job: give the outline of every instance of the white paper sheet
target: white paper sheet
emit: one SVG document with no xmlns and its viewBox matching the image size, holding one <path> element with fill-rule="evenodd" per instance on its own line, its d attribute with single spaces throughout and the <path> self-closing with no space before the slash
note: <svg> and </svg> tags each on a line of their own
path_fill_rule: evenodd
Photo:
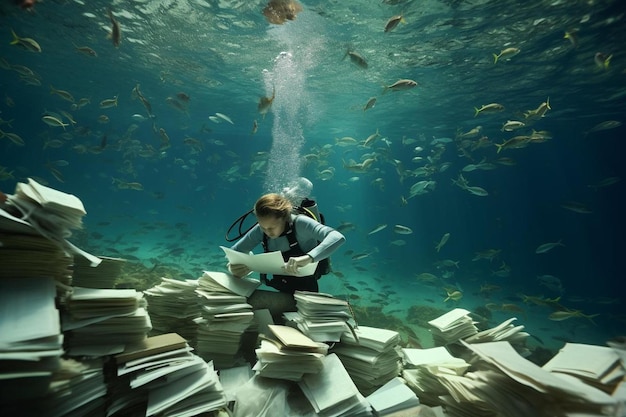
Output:
<svg viewBox="0 0 626 417">
<path fill-rule="evenodd" d="M 297 274 L 289 274 L 282 268 L 285 264 L 281 252 L 277 251 L 259 254 L 247 254 L 232 250 L 223 246 L 219 246 L 225 253 L 230 264 L 244 264 L 252 271 L 265 274 L 289 275 L 296 276 L 306 276 L 313 275 L 317 266 L 318 262 L 313 262 L 299 269 Z"/>
</svg>

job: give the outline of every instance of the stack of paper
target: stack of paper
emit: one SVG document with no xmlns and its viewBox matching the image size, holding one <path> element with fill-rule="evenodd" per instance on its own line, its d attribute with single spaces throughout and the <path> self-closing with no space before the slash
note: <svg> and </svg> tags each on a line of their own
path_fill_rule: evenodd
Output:
<svg viewBox="0 0 626 417">
<path fill-rule="evenodd" d="M 206 292 L 231 293 L 242 296 L 249 297 L 260 284 L 259 280 L 246 277 L 242 278 L 237 278 L 230 274 L 220 272 L 204 271 L 203 275 L 198 280 L 199 289 L 203 290 Z"/>
<path fill-rule="evenodd" d="M 57 236 L 64 237 L 69 237 L 71 234 L 71 229 L 80 229 L 82 226 L 82 218 L 86 213 L 83 204 L 76 196 L 69 194 L 44 186 L 29 178 L 27 183 L 18 183 L 16 186 L 15 196 L 9 196 L 9 202 L 19 208 L 21 212 L 27 216 L 27 220 L 38 225 L 42 228 Z"/>
<path fill-rule="evenodd" d="M 605 392 L 585 384 L 575 377 L 560 373 L 547 371 L 520 356 L 508 342 L 492 342 L 477 344 L 469 344 L 461 342 L 477 356 L 471 360 L 474 372 L 469 372 L 463 376 L 439 374 L 440 382 L 449 390 L 449 395 L 440 396 L 445 403 L 448 414 L 454 416 L 505 415 L 510 417 L 570 415 L 598 416 L 603 415 L 617 415 L 617 400 Z"/>
<path fill-rule="evenodd" d="M 323 368 L 320 372 L 313 374 L 306 374 L 299 383 L 300 388 L 313 407 L 318 416 L 348 416 L 352 417 L 365 416 L 371 416 L 372 412 L 368 402 L 358 390 L 337 355 L 331 353 L 322 359 Z"/>
<path fill-rule="evenodd" d="M 428 322 L 432 326 L 431 331 L 436 346 L 443 346 L 464 339 L 477 333 L 478 330 L 473 321 L 469 316 L 470 312 L 464 309 L 456 308 L 441 316 Z"/>
<path fill-rule="evenodd" d="M 441 404 L 438 396 L 448 394 L 448 390 L 445 387 L 439 380 L 439 375 L 443 374 L 460 376 L 464 374 L 470 366 L 465 360 L 459 358 L 453 357 L 445 347 L 435 347 L 430 349 L 407 348 L 402 348 L 403 364 L 403 368 L 402 375 L 408 385 L 418 396 L 422 402 L 431 405 Z"/>
<path fill-rule="evenodd" d="M 570 343 L 566 343 L 566 345 L 548 362 L 542 368 L 551 372 L 570 375 L 578 378 L 584 382 L 611 394 L 615 389 L 618 383 L 623 379 L 626 374 L 623 364 L 621 362 L 619 354 L 613 349 L 609 347 Z"/>
<path fill-rule="evenodd" d="M 366 397 L 377 417 L 378 416 L 388 416 L 397 413 L 404 415 L 419 415 L 420 409 L 420 402 L 415 394 L 405 383 L 401 378 L 395 377 L 371 394 Z"/>
<path fill-rule="evenodd" d="M 401 370 L 401 357 L 398 350 L 400 339 L 399 333 L 395 331 L 365 326 L 360 326 L 354 330 L 355 334 L 345 333 L 341 339 L 341 343 L 336 344 L 332 350 L 341 360 L 349 374 L 361 393 L 367 395 L 371 393 L 399 374 Z"/>
<path fill-rule="evenodd" d="M 139 404 L 145 407 L 145 415 L 191 416 L 213 411 L 225 406 L 226 400 L 216 372 L 211 363 L 207 363 L 199 357 L 191 353 L 192 349 L 180 335 L 172 333 L 147 338 L 140 343 L 130 346 L 122 353 L 114 357 L 117 377 L 111 381 L 111 402 L 107 411 L 108 415 L 127 413 Z"/>
<path fill-rule="evenodd" d="M 191 346 L 196 346 L 197 326 L 193 320 L 201 316 L 199 301 L 199 296 L 194 292 L 198 287 L 198 280 L 186 280 L 182 281 L 169 278 L 162 278 L 161 283 L 143 292 L 148 303 L 148 309 L 153 327 L 150 334 L 153 335 L 175 332 L 179 334 L 189 342 Z"/>
<path fill-rule="evenodd" d="M 0 263 L 2 267 L 0 271 L 0 278 L 16 278 L 49 276 L 66 285 L 70 285 L 72 281 L 72 272 L 70 268 L 73 261 L 71 256 L 69 256 L 58 246 L 41 236 L 27 235 L 11 235 L 0 232 L 0 239 L 3 243 L 0 247 Z"/>
<path fill-rule="evenodd" d="M 62 360 L 61 367 L 54 375 L 48 394 L 44 400 L 45 413 L 40 415 L 56 416 L 79 415 L 83 416 L 92 415 L 105 415 L 105 398 L 107 391 L 101 361 L 85 362 L 78 362 L 70 359 Z"/>
<path fill-rule="evenodd" d="M 60 326 L 59 313 L 55 306 L 56 289 L 53 278 L 24 278 L 20 279 L 0 279 L 0 304 L 2 311 L 0 322 L 0 403 L 9 410 L 13 408 L 10 404 L 19 404 L 24 401 L 31 406 L 29 399 L 43 397 L 48 389 L 53 373 L 60 365 L 60 358 L 64 352 L 62 347 L 63 339 Z M 18 408 L 16 415 L 26 415 Z"/>
<path fill-rule="evenodd" d="M 529 335 L 528 333 L 521 331 L 524 329 L 524 325 L 513 326 L 512 322 L 516 320 L 516 318 L 510 318 L 494 328 L 488 329 L 477 333 L 464 339 L 465 342 L 470 343 L 479 343 L 499 341 L 507 341 L 512 344 L 523 344 Z"/>
<path fill-rule="evenodd" d="M 323 367 L 322 359 L 328 353 L 328 345 L 312 340 L 297 329 L 291 327 L 279 325 L 269 325 L 268 327 L 271 333 L 262 340 L 260 348 L 256 349 L 258 361 L 253 369 L 261 376 L 294 381 L 300 381 L 305 374 L 318 373 Z"/>
<path fill-rule="evenodd" d="M 82 228 L 82 218 L 86 213 L 81 201 L 77 197 L 44 186 L 29 178 L 28 183 L 17 183 L 15 195 L 9 195 L 6 210 L 11 211 L 10 216 L 26 222 L 39 234 L 47 238 L 58 245 L 67 252 L 73 254 L 82 254 L 95 266 L 100 263 L 100 259 L 81 250 L 65 240 L 71 235 L 71 230 Z M 7 216 L 3 214 L 5 221 Z"/>
<path fill-rule="evenodd" d="M 123 266 L 126 260 L 118 258 L 104 257 L 98 257 L 103 261 L 96 267 L 92 267 L 87 259 L 82 256 L 75 256 L 74 260 L 72 281 L 72 285 L 77 287 L 94 288 L 114 288 L 116 279 L 119 277 Z"/>
<path fill-rule="evenodd" d="M 99 357 L 123 351 L 127 344 L 136 343 L 144 339 L 151 328 L 151 322 L 145 307 L 143 294 L 131 289 L 104 289 L 74 288 L 66 302 L 67 313 L 63 317 L 62 327 L 67 337 L 66 347 L 70 356 L 80 356 Z"/>
<path fill-rule="evenodd" d="M 351 331 L 348 322 L 353 328 L 355 324 L 353 320 L 348 302 L 343 300 L 338 299 L 333 296 L 328 294 L 303 291 L 296 291 L 294 295 L 296 302 L 297 312 L 290 312 L 283 314 L 287 319 L 294 322 L 301 331 L 312 339 L 319 342 L 339 342 L 343 333 Z"/>
<path fill-rule="evenodd" d="M 246 303 L 246 297 L 232 292 L 208 292 L 197 288 L 196 293 L 200 296 L 201 316 L 193 321 L 197 324 L 197 337 L 196 348 L 197 354 L 206 360 L 212 360 L 218 370 L 236 366 L 239 348 L 243 333 L 250 325 L 254 317 L 252 306 Z"/>
</svg>

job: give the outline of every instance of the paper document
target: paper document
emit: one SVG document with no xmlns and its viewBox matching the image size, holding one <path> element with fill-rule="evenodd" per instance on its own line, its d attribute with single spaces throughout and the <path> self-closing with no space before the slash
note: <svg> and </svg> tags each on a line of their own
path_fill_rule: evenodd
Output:
<svg viewBox="0 0 626 417">
<path fill-rule="evenodd" d="M 313 275 L 317 266 L 318 262 L 313 262 L 303 267 L 299 268 L 297 274 L 291 274 L 286 272 L 283 268 L 285 263 L 282 256 L 281 252 L 277 251 L 259 254 L 247 254 L 232 250 L 232 249 L 221 246 L 220 247 L 225 253 L 230 264 L 245 264 L 250 270 L 261 273 L 268 274 L 303 276 Z"/>
</svg>

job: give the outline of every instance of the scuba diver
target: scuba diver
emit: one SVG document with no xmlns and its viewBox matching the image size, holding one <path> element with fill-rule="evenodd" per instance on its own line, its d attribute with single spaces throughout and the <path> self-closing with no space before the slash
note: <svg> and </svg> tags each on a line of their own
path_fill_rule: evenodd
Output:
<svg viewBox="0 0 626 417">
<path fill-rule="evenodd" d="M 306 266 L 312 262 L 325 260 L 340 246 L 345 242 L 345 237 L 339 232 L 306 215 L 294 214 L 294 208 L 290 200 L 282 195 L 272 193 L 261 196 L 257 201 L 252 211 L 256 216 L 258 223 L 248 230 L 242 238 L 230 248 L 236 251 L 247 253 L 262 243 L 265 252 L 280 251 L 285 262 L 284 268 L 287 275 L 273 275 L 271 279 L 261 276 L 261 282 L 281 292 L 291 294 L 297 290 L 318 292 L 317 280 L 325 273 L 324 269 L 328 267 L 325 263 L 319 262 L 314 274 L 309 276 L 294 276 L 300 268 Z M 227 264 L 229 270 L 235 277 L 243 277 L 251 272 L 244 264 Z M 313 201 L 305 199 L 304 203 Z"/>
</svg>

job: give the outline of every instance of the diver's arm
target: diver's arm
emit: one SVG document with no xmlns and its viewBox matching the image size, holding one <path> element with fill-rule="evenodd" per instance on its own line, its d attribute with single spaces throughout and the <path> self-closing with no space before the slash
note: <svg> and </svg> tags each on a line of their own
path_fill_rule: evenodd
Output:
<svg viewBox="0 0 626 417">
<path fill-rule="evenodd" d="M 306 253 L 312 258 L 312 261 L 318 261 L 327 258 L 345 242 L 345 236 L 341 233 L 331 227 L 322 224 L 305 216 L 299 216 L 296 220 L 296 235 L 299 240 L 311 239 L 321 242 Z"/>
<path fill-rule="evenodd" d="M 244 253 L 248 253 L 254 249 L 262 240 L 263 233 L 258 224 L 257 224 L 230 248 L 233 250 Z M 233 276 L 240 278 L 247 275 L 251 272 L 247 266 L 242 264 L 232 264 L 228 263 L 227 267 Z"/>
</svg>

